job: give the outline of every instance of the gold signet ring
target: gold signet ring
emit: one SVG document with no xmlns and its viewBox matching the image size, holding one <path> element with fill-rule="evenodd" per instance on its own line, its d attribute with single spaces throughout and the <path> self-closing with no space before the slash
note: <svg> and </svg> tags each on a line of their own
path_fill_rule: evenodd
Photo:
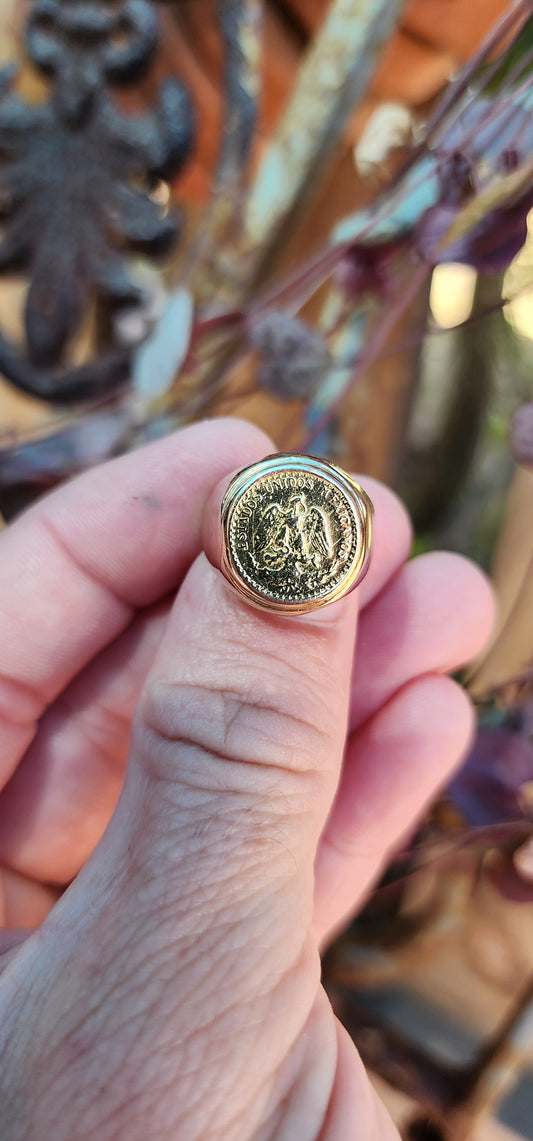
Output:
<svg viewBox="0 0 533 1141">
<path fill-rule="evenodd" d="M 296 454 L 276 454 L 247 467 L 234 476 L 223 494 L 214 534 L 206 545 L 206 552 L 234 589 L 251 604 L 272 612 L 295 615 L 308 613 L 340 599 L 359 583 L 367 570 L 370 556 L 373 504 L 363 488 L 345 472 L 327 460 Z"/>
</svg>

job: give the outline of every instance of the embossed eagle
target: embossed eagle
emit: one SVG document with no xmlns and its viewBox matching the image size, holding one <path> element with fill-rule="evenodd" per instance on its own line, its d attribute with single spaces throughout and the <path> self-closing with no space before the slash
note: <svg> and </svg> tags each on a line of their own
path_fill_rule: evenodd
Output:
<svg viewBox="0 0 533 1141">
<path fill-rule="evenodd" d="M 293 563 L 295 571 L 300 574 L 312 563 L 317 570 L 322 568 L 324 562 L 332 559 L 335 551 L 334 537 L 330 520 L 326 512 L 314 503 L 309 506 L 305 492 L 291 497 L 288 506 L 276 501 L 270 504 L 262 514 L 259 532 L 264 540 L 262 546 L 255 546 L 264 563 L 272 569 L 283 568 L 289 561 Z"/>
</svg>

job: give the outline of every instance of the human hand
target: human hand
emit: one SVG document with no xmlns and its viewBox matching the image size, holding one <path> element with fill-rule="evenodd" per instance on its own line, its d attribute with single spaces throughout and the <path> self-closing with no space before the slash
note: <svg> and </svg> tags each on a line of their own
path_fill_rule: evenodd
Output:
<svg viewBox="0 0 533 1141">
<path fill-rule="evenodd" d="M 0 845 L 5 909 L 0 981 L 0 1117 L 4 1141 L 349 1141 L 392 1141 L 398 1135 L 369 1085 L 352 1042 L 337 1023 L 320 985 L 318 948 L 351 913 L 382 865 L 452 769 L 468 742 L 473 717 L 464 692 L 442 674 L 475 654 L 486 639 L 492 620 L 491 592 L 479 571 L 457 555 L 431 554 L 406 564 L 411 532 L 403 508 L 391 493 L 370 479 L 364 481 L 376 506 L 372 568 L 360 588 L 341 602 L 309 616 L 290 619 L 252 609 L 232 593 L 201 552 L 201 519 L 206 500 L 220 478 L 272 451 L 272 444 L 252 426 L 229 420 L 201 424 L 92 471 L 40 502 L 0 536 L 0 639 L 4 653 L 0 681 Z"/>
</svg>

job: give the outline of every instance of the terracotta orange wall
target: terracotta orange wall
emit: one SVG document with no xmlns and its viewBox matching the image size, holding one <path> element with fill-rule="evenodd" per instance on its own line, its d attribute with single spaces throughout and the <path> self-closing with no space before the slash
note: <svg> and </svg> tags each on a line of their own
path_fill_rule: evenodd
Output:
<svg viewBox="0 0 533 1141">
<path fill-rule="evenodd" d="M 508 0 L 413 0 L 406 9 L 401 27 L 412 36 L 440 51 L 451 52 L 460 60 L 467 59 L 485 33 L 495 21 L 509 6 Z M 303 26 L 310 32 L 319 24 L 328 8 L 330 0 L 285 0 L 285 7 L 293 11 Z"/>
<path fill-rule="evenodd" d="M 507 0 L 414 0 L 407 8 L 400 28 L 385 51 L 371 88 L 367 103 L 354 122 L 352 136 L 356 134 L 374 104 L 382 100 L 397 100 L 413 107 L 422 107 L 435 97 L 456 69 L 469 58 L 486 33 L 508 6 Z M 181 75 L 194 92 L 198 108 L 199 126 L 195 158 L 180 181 L 180 195 L 190 200 L 202 200 L 209 194 L 218 148 L 222 116 L 220 47 L 216 30 L 217 0 L 203 0 L 202 4 L 185 4 L 177 11 L 179 27 L 168 12 L 165 16 L 165 66 L 169 65 Z M 273 131 L 289 96 L 302 52 L 302 36 L 298 36 L 280 13 L 279 4 L 271 5 L 265 2 L 265 39 L 260 135 L 264 140 Z M 291 10 L 304 33 L 311 35 L 318 28 L 329 6 L 329 0 L 285 0 L 285 7 Z"/>
</svg>

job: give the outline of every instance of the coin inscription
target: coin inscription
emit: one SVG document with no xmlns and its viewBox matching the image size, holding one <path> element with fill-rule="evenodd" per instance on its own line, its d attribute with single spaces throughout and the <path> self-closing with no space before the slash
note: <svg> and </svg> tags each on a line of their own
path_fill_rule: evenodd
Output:
<svg viewBox="0 0 533 1141">
<path fill-rule="evenodd" d="M 232 557 L 237 572 L 256 591 L 269 598 L 292 602 L 306 602 L 330 593 L 350 570 L 357 551 L 358 531 L 356 520 L 349 500 L 334 483 L 321 476 L 296 470 L 285 470 L 259 479 L 246 490 L 234 507 L 229 526 L 229 539 Z"/>
</svg>

